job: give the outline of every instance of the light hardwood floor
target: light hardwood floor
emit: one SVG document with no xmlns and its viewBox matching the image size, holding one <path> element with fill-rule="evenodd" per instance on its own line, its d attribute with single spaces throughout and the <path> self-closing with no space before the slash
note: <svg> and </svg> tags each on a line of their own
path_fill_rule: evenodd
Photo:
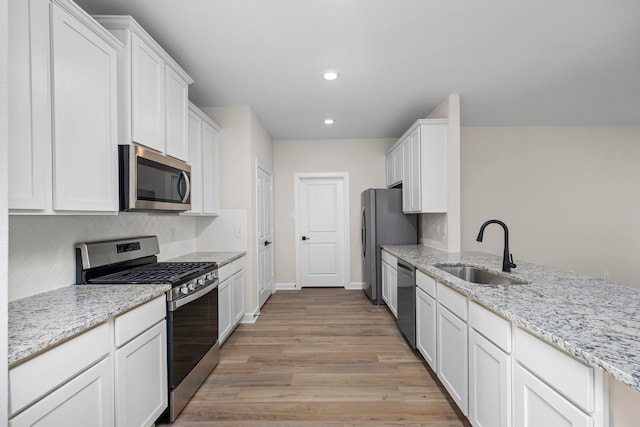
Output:
<svg viewBox="0 0 640 427">
<path fill-rule="evenodd" d="M 349 291 L 339 288 L 306 288 L 300 291 L 279 291 L 267 301 L 256 324 L 241 324 L 222 347 L 220 363 L 174 423 L 175 427 L 225 426 L 305 426 L 341 427 L 356 426 L 469 426 L 420 356 L 409 348 L 397 329 L 394 318 L 385 306 L 373 306 L 361 291 Z"/>
</svg>

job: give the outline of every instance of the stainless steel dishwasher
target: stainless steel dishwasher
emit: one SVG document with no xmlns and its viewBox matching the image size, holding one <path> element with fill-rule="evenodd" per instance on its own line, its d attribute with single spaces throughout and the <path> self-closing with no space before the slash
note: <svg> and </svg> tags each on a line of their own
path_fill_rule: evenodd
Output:
<svg viewBox="0 0 640 427">
<path fill-rule="evenodd" d="M 415 306 L 416 296 L 415 273 L 415 267 L 399 259 L 397 265 L 397 324 L 404 337 L 412 348 L 416 349 L 416 339 Z"/>
</svg>

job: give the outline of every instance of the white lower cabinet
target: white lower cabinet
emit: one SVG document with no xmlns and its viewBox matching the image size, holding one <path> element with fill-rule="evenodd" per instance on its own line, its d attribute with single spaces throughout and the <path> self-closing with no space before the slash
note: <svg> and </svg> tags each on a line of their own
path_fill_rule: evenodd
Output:
<svg viewBox="0 0 640 427">
<path fill-rule="evenodd" d="M 381 254 L 382 298 L 394 316 L 397 318 L 397 258 L 385 251 L 382 251 Z"/>
<path fill-rule="evenodd" d="M 151 426 L 168 405 L 167 356 L 167 346 L 166 325 L 163 321 L 145 332 L 115 352 L 116 416 L 116 426 Z"/>
<path fill-rule="evenodd" d="M 244 271 L 243 271 L 245 259 L 243 257 L 219 268 L 218 302 L 219 306 L 218 312 L 219 320 L 219 343 L 222 345 L 242 319 L 245 313 L 244 304 Z"/>
<path fill-rule="evenodd" d="M 609 405 L 606 379 L 602 370 L 590 366 L 528 332 L 515 326 L 508 320 L 418 270 L 416 276 L 416 347 L 430 366 L 435 367 L 436 374 L 452 398 L 474 427 L 609 427 Z"/>
<path fill-rule="evenodd" d="M 594 425 L 591 418 L 546 384 L 521 366 L 515 365 L 514 419 L 515 425 L 521 427 L 590 427 Z"/>
<path fill-rule="evenodd" d="M 468 357 L 467 324 L 440 304 L 437 305 L 437 375 L 453 399 L 466 417 L 468 410 Z"/>
<path fill-rule="evenodd" d="M 418 287 L 416 293 L 416 347 L 433 370 L 437 370 L 436 360 L 436 334 L 437 304 L 434 298 Z"/>
<path fill-rule="evenodd" d="M 111 359 L 106 358 L 51 393 L 9 421 L 9 427 L 53 426 L 71 426 L 83 427 L 88 426 L 103 427 L 114 426 L 114 418 L 113 375 Z"/>
<path fill-rule="evenodd" d="M 81 334 L 9 370 L 9 423 L 10 427 L 35 426 L 76 426 L 80 427 L 91 426 L 105 427 L 122 426 L 150 427 L 167 406 L 168 396 L 166 328 L 166 300 L 164 294 L 105 323 Z"/>
<path fill-rule="evenodd" d="M 469 411 L 468 418 L 472 425 L 479 427 L 506 427 L 511 426 L 511 357 L 487 339 L 470 327 L 469 332 Z"/>
<path fill-rule="evenodd" d="M 510 322 L 488 310 L 476 303 L 469 301 L 469 411 L 468 418 L 472 425 L 479 427 L 507 427 L 512 425 L 512 359 L 511 355 L 512 347 L 512 330 Z"/>
</svg>

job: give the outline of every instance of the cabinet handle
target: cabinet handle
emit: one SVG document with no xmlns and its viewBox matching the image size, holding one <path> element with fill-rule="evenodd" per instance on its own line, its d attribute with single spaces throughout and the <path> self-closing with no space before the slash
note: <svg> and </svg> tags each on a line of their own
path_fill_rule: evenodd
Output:
<svg viewBox="0 0 640 427">
<path fill-rule="evenodd" d="M 304 241 L 309 240 L 311 239 L 306 236 L 302 236 L 302 238 L 300 238 Z"/>
</svg>

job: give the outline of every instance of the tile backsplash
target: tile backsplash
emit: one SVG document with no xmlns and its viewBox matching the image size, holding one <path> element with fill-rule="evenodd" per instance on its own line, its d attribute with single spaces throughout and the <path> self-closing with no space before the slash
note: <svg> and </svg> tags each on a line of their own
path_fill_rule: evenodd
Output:
<svg viewBox="0 0 640 427">
<path fill-rule="evenodd" d="M 9 300 L 14 300 L 66 286 L 75 283 L 75 244 L 79 242 L 102 240 L 143 235 L 157 235 L 160 243 L 159 261 L 182 255 L 196 250 L 196 218 L 171 214 L 123 213 L 117 215 L 107 216 L 9 216 Z"/>
</svg>

